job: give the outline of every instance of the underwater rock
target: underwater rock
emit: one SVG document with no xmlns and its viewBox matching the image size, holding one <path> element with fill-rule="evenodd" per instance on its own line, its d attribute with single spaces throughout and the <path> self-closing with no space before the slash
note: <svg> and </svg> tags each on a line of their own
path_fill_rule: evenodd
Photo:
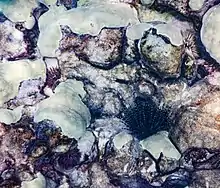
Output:
<svg viewBox="0 0 220 188">
<path fill-rule="evenodd" d="M 106 157 L 105 162 L 106 167 L 110 173 L 116 174 L 120 176 L 127 175 L 135 175 L 138 170 L 138 161 L 141 152 L 140 147 L 138 142 L 133 140 L 131 140 L 126 143 L 119 149 L 118 149 L 114 147 L 112 149 L 108 148 L 105 149 L 112 150 L 111 154 L 110 152 L 109 154 L 107 150 L 105 153 L 106 153 Z"/>
<path fill-rule="evenodd" d="M 50 7 L 50 10 L 41 16 L 38 21 L 39 23 L 39 28 L 41 32 L 39 36 L 38 45 L 40 51 L 43 56 L 47 56 L 54 57 L 55 53 L 59 46 L 59 41 L 62 37 L 61 32 L 60 25 L 65 25 L 69 26 L 74 33 L 84 34 L 97 35 L 101 28 L 106 27 L 119 27 L 126 26 L 130 23 L 139 23 L 132 8 L 128 5 L 121 3 L 117 4 L 109 4 L 99 5 L 95 7 L 88 7 L 73 9 L 67 11 L 62 8 L 64 7 L 58 7 L 54 6 Z"/>
<path fill-rule="evenodd" d="M 162 78 L 171 77 L 178 77 L 180 74 L 181 61 L 182 53 L 181 46 L 175 46 L 171 44 L 169 39 L 166 37 L 162 35 L 158 35 L 156 29 L 150 29 L 144 33 L 144 34 L 139 43 L 140 52 L 143 59 L 143 64 L 151 69 L 160 77 Z"/>
<path fill-rule="evenodd" d="M 162 84 L 159 87 L 164 98 L 163 100 L 166 105 L 168 106 L 172 106 L 172 108 L 177 108 L 181 106 L 184 102 L 187 103 L 187 97 L 188 97 L 190 96 L 186 94 L 188 90 L 188 88 L 187 83 L 182 80 L 177 80 L 179 81 L 170 82 Z M 194 96 L 195 98 L 197 97 L 195 96 Z M 193 97 L 192 95 L 191 97 Z M 190 100 L 189 98 L 188 99 Z"/>
<path fill-rule="evenodd" d="M 8 20 L 3 21 L 5 22 L 0 22 L 0 43 L 1 47 L 0 52 L 0 57 L 1 61 L 3 59 L 12 60 L 21 59 L 29 56 L 27 49 L 28 49 L 28 45 L 25 41 L 24 37 L 24 33 L 19 30 L 16 28 L 16 24 Z"/>
<path fill-rule="evenodd" d="M 112 138 L 120 132 L 126 132 L 126 126 L 122 120 L 118 118 L 110 117 L 112 118 L 108 118 L 96 119 L 90 126 L 90 128 L 94 130 L 94 133 L 98 139 L 98 146 L 100 153 L 101 156 L 104 155 L 106 149 L 106 145 L 109 141 Z"/>
<path fill-rule="evenodd" d="M 219 133 L 220 135 L 219 126 L 219 117 L 220 111 L 219 107 L 220 99 L 219 90 L 215 87 L 208 85 L 208 87 L 201 83 L 199 83 L 192 88 L 192 92 L 193 92 L 192 96 L 196 96 L 194 100 L 191 96 L 188 100 L 187 106 L 181 108 L 177 111 L 178 115 L 176 121 L 176 126 L 171 130 L 170 135 L 174 141 L 181 151 L 185 151 L 188 147 L 216 148 L 220 147 Z"/>
<path fill-rule="evenodd" d="M 136 65 L 119 64 L 119 65 L 109 70 L 104 70 L 94 67 L 88 63 L 78 59 L 73 53 L 69 52 L 63 52 L 58 58 L 62 76 L 63 79 L 69 78 L 73 78 L 82 81 L 84 84 L 84 88 L 87 93 L 86 99 L 84 100 L 86 104 L 92 113 L 94 113 L 96 117 L 102 115 L 108 116 L 112 115 L 117 116 L 123 109 L 125 102 L 129 105 L 133 100 L 134 91 L 133 93 L 134 86 L 128 83 L 134 82 L 135 78 L 138 74 L 137 75 L 137 70 L 138 66 Z"/>
<path fill-rule="evenodd" d="M 99 165 L 101 164 L 95 163 L 94 163 L 91 168 L 91 183 L 90 188 L 101 188 L 105 187 L 112 188 L 117 188 L 111 184 L 108 176 L 106 172 L 107 171 L 104 171 L 102 166 Z"/>
<path fill-rule="evenodd" d="M 1 179 L 0 186 L 2 187 L 6 186 L 18 185 L 23 181 L 29 181 L 33 179 L 33 172 L 32 167 L 29 163 L 28 156 L 23 153 L 24 146 L 26 142 L 33 138 L 33 134 L 30 128 L 26 127 L 28 123 L 29 122 L 20 122 L 20 126 L 18 122 L 17 126 L 20 128 L 14 128 L 10 125 L 0 124 L 1 134 L 1 139 L 0 147 L 1 149 L 0 154 L 1 158 L 0 163 L 0 169 Z"/>
<path fill-rule="evenodd" d="M 110 69 L 112 68 L 122 61 L 123 47 L 124 42 L 125 38 L 125 34 L 126 28 L 109 28 L 105 27 L 101 29 L 101 30 L 97 36 L 92 36 L 87 34 L 81 35 L 71 32 L 70 28 L 66 26 L 61 26 L 61 31 L 63 35 L 62 39 L 60 40 L 59 47 L 61 53 L 64 51 L 70 51 L 74 53 L 80 59 L 84 61 L 89 63 L 95 67 L 103 69 Z"/>
<path fill-rule="evenodd" d="M 82 83 L 77 81 L 72 80 L 68 80 L 61 83 L 56 87 L 54 95 L 53 95 L 37 104 L 37 109 L 34 116 L 34 121 L 39 122 L 45 119 L 49 119 L 54 121 L 57 125 L 57 126 L 61 127 L 63 134 L 72 138 L 72 137 L 77 139 L 84 134 L 86 128 L 90 122 L 90 113 L 86 106 L 81 100 L 81 98 L 84 98 L 85 94 Z"/>
<path fill-rule="evenodd" d="M 178 160 L 181 156 L 181 155 L 179 152 L 172 143 L 169 139 L 168 137 L 168 133 L 164 131 L 161 131 L 156 134 L 149 137 L 141 141 L 140 143 L 143 149 L 145 149 L 151 153 L 155 158 L 156 159 L 158 159 L 160 156 L 161 151 L 163 154 L 163 156 L 176 159 Z"/>
<path fill-rule="evenodd" d="M 0 86 L 1 90 L 0 91 L 0 105 L 4 105 L 3 104 L 16 96 L 18 92 L 20 83 L 25 80 L 39 78 L 45 78 L 46 73 L 45 72 L 45 67 L 43 63 L 39 60 L 29 61 L 31 60 L 19 60 L 17 61 L 0 63 L 1 71 L 0 78 L 1 76 Z"/>
<path fill-rule="evenodd" d="M 215 187 L 219 187 L 220 185 L 220 181 L 219 174 L 220 170 L 200 170 L 202 171 L 198 171 L 194 173 L 192 178 L 193 180 L 191 185 L 189 185 L 189 188 L 207 188 L 207 186 L 215 188 Z"/>
<path fill-rule="evenodd" d="M 207 50 L 213 58 L 218 61 L 218 63 L 220 62 L 219 47 L 219 43 L 220 39 L 218 34 L 219 28 L 218 29 L 219 24 L 219 20 L 220 16 L 219 12 L 220 6 L 218 5 L 213 7 L 207 11 L 203 18 L 203 24 L 200 32 L 201 38 L 202 41 Z"/>
<path fill-rule="evenodd" d="M 25 80 L 21 82 L 19 88 L 18 93 L 14 98 L 7 102 L 7 107 L 9 107 L 11 109 L 21 105 L 34 105 L 36 104 L 45 98 L 45 96 L 40 93 L 42 86 L 43 88 L 44 83 L 44 79 L 40 78 L 38 79 L 33 79 Z"/>
<path fill-rule="evenodd" d="M 76 8 L 77 6 L 77 1 L 79 0 L 59 0 L 55 3 L 59 6 L 62 5 L 68 10 L 73 9 L 71 8 Z"/>
<path fill-rule="evenodd" d="M 219 161 L 220 151 L 219 149 L 214 149 L 202 148 L 192 147 L 188 149 L 182 154 L 181 160 L 180 158 L 179 162 L 181 167 L 184 168 L 189 171 L 209 170 L 220 169 Z"/>
</svg>

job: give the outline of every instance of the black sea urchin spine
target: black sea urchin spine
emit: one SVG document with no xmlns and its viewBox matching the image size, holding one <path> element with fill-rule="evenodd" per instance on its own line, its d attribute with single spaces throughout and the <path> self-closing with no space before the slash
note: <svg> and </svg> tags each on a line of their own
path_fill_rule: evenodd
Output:
<svg viewBox="0 0 220 188">
<path fill-rule="evenodd" d="M 172 124 L 168 117 L 168 111 L 165 109 L 160 109 L 153 100 L 153 99 L 148 96 L 146 98 L 142 97 L 136 97 L 136 98 L 133 105 L 125 110 L 124 112 L 123 119 L 129 128 L 132 134 L 139 139 L 143 139 L 152 135 L 158 132 L 158 131 L 167 130 L 171 127 Z"/>
</svg>

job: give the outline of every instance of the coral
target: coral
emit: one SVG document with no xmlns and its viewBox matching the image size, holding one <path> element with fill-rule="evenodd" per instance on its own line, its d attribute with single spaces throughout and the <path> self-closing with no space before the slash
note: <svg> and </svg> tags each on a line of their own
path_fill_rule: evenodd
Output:
<svg viewBox="0 0 220 188">
<path fill-rule="evenodd" d="M 54 121 L 61 128 L 64 135 L 78 139 L 84 133 L 86 128 L 90 122 L 90 112 L 81 100 L 85 95 L 85 92 L 82 87 L 82 83 L 72 80 L 68 80 L 59 84 L 56 88 L 53 95 L 46 99 L 38 103 L 36 113 L 35 111 L 34 120 L 35 122 L 39 122 L 45 119 L 49 119 Z"/>
<path fill-rule="evenodd" d="M 163 131 L 161 131 L 156 134 L 149 137 L 141 141 L 140 143 L 142 146 L 142 148 L 148 150 L 152 155 L 153 156 L 157 159 L 160 157 L 161 151 L 163 154 L 163 156 L 171 158 L 174 158 L 178 160 L 181 156 L 177 149 L 175 147 L 171 142 L 168 137 L 168 133 Z M 157 149 L 160 148 L 160 150 Z"/>
<path fill-rule="evenodd" d="M 204 40 L 204 26 L 208 25 L 206 33 L 213 32 L 208 22 L 212 25 L 218 17 L 212 18 L 219 6 L 219 0 L 206 1 L 196 9 L 192 0 L 83 0 L 47 0 L 27 1 L 25 7 L 23 1 L 18 0 L 7 5 L 0 2 L 1 11 L 0 16 L 0 116 L 0 187 L 9 188 L 25 187 L 60 188 L 68 187 L 89 188 L 120 188 L 138 187 L 145 188 L 188 188 L 216 187 L 220 185 L 218 176 L 219 166 L 220 97 L 219 89 L 220 67 L 215 57 Z"/>
<path fill-rule="evenodd" d="M 46 181 L 44 177 L 41 173 L 38 173 L 37 176 L 37 178 L 36 178 L 31 181 L 24 181 L 21 183 L 21 187 L 24 188 L 30 188 L 28 187 L 37 188 L 45 188 L 46 186 Z"/>
<path fill-rule="evenodd" d="M 96 7 L 88 7 L 73 9 L 66 11 L 61 7 L 51 6 L 49 11 L 42 15 L 38 20 L 39 24 L 39 28 L 41 32 L 39 36 L 38 45 L 40 49 L 41 54 L 44 56 L 55 57 L 55 52 L 59 46 L 59 41 L 62 37 L 60 27 L 60 25 L 66 25 L 70 27 L 75 33 L 81 33 L 79 34 L 86 33 L 92 35 L 96 35 L 102 28 L 107 26 L 110 27 L 117 27 L 126 26 L 130 23 L 138 23 L 137 17 L 131 8 L 127 5 L 122 3 L 117 5 L 113 4 L 107 4 L 103 4 Z M 89 20 L 93 20 L 92 24 Z"/>
<path fill-rule="evenodd" d="M 0 83 L 1 88 L 0 93 L 0 105 L 2 105 L 6 102 L 13 98 L 17 95 L 20 83 L 25 80 L 37 78 L 45 78 L 45 67 L 43 63 L 39 60 L 32 61 L 28 60 L 19 60 L 17 61 L 0 63 L 1 70 L 0 73 L 1 80 Z M 7 74 L 9 73 L 14 73 L 12 74 Z"/>
<path fill-rule="evenodd" d="M 207 50 L 213 58 L 214 58 L 219 62 L 220 62 L 220 58 L 218 48 L 219 40 L 220 40 L 217 33 L 218 29 L 218 20 L 219 16 L 218 9 L 219 11 L 219 6 L 216 6 L 212 8 L 204 15 L 203 20 L 203 24 L 200 32 L 201 38 L 201 39 Z"/>
<path fill-rule="evenodd" d="M 0 122 L 6 124 L 16 123 L 22 116 L 22 110 L 23 106 L 19 106 L 21 107 L 18 107 L 13 110 L 5 109 L 1 108 L 0 111 Z"/>
<path fill-rule="evenodd" d="M 3 12 L 11 21 L 16 22 L 26 22 L 29 18 L 31 14 L 32 9 L 36 7 L 37 7 L 37 3 L 38 1 L 27 0 L 27 1 L 18 0 L 14 1 L 12 0 L 7 3 L 3 2 L 0 2 L 0 5 Z"/>
</svg>

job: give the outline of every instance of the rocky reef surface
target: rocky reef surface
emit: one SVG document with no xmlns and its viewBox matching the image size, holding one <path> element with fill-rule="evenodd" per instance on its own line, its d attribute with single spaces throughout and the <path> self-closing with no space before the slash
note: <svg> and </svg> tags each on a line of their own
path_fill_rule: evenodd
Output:
<svg viewBox="0 0 220 188">
<path fill-rule="evenodd" d="M 220 69 L 219 34 L 220 0 L 214 0 L 20 0 L 1 0 L 0 5 L 0 147 L 0 187 L 5 188 L 216 188 L 220 187 Z"/>
</svg>

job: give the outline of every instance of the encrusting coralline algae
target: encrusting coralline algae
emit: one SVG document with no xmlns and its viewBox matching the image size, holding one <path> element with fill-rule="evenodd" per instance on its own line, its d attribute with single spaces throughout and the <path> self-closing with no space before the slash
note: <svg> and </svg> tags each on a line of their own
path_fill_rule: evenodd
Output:
<svg viewBox="0 0 220 188">
<path fill-rule="evenodd" d="M 0 188 L 65 188 L 190 188 L 220 187 L 219 170 L 220 142 L 219 137 L 220 133 L 219 88 L 220 84 L 218 40 L 218 18 L 219 0 L 202 1 L 198 0 L 92 0 L 13 0 L 15 1 L 0 1 L 0 149 Z"/>
</svg>

